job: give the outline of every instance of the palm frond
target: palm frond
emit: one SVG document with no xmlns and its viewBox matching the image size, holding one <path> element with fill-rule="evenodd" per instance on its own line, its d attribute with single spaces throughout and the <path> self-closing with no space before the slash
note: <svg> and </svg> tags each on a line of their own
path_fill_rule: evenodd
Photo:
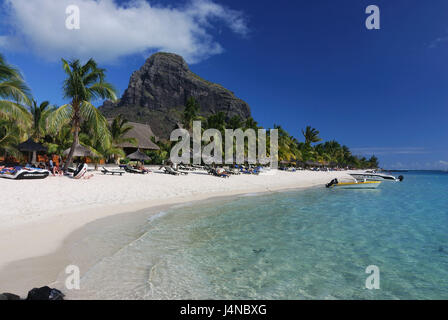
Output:
<svg viewBox="0 0 448 320">
<path fill-rule="evenodd" d="M 105 82 L 99 82 L 94 84 L 87 88 L 90 94 L 93 99 L 100 99 L 98 98 L 105 99 L 115 100 L 117 99 L 116 95 L 116 91 L 112 84 Z"/>
<path fill-rule="evenodd" d="M 62 60 L 63 68 L 63 69 L 68 76 L 70 76 L 72 72 L 71 73 L 70 63 L 64 59 L 60 59 Z"/>
<path fill-rule="evenodd" d="M 111 134 L 108 127 L 108 123 L 105 117 L 100 113 L 98 109 L 94 107 L 91 103 L 87 101 L 83 101 L 80 105 L 80 113 L 82 117 L 87 123 L 87 124 L 92 130 L 95 134 L 98 140 L 102 145 L 106 147 L 110 146 L 111 142 Z"/>
<path fill-rule="evenodd" d="M 49 131 L 49 132 L 54 133 L 58 132 L 63 126 L 68 124 L 71 120 L 73 112 L 71 104 L 65 104 L 52 112 L 48 115 L 47 120 L 47 127 Z"/>
<path fill-rule="evenodd" d="M 18 103 L 6 100 L 0 100 L 0 114 L 3 118 L 12 119 L 13 119 L 26 125 L 30 123 L 31 121 L 31 116 L 26 108 L 22 105 Z"/>
<path fill-rule="evenodd" d="M 31 96 L 30 91 L 27 85 L 20 79 L 14 78 L 0 82 L 0 97 L 4 99 L 9 99 L 14 101 L 24 103 L 29 105 L 31 101 L 30 96 Z"/>
</svg>

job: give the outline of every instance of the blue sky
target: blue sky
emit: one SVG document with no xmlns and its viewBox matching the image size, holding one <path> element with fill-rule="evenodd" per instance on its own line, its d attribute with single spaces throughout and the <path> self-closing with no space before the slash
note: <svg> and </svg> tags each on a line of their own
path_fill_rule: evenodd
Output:
<svg viewBox="0 0 448 320">
<path fill-rule="evenodd" d="M 336 140 L 351 147 L 357 154 L 377 154 L 383 167 L 401 169 L 448 169 L 448 127 L 446 123 L 448 114 L 448 0 L 432 0 L 430 5 L 422 0 L 383 0 L 247 1 L 149 1 L 151 7 L 142 6 L 133 11 L 129 1 L 102 0 L 104 7 L 81 7 L 81 32 L 62 28 L 65 17 L 52 3 L 62 3 L 66 0 L 33 0 L 39 6 L 32 8 L 27 0 L 2 0 L 4 4 L 0 16 L 0 49 L 10 63 L 17 65 L 23 72 L 36 98 L 58 104 L 64 103 L 61 93 L 63 75 L 59 58 L 94 56 L 108 71 L 108 80 L 116 86 L 121 94 L 127 86 L 131 73 L 139 68 L 151 53 L 161 49 L 184 55 L 190 63 L 192 70 L 204 78 L 224 85 L 249 104 L 255 119 L 266 128 L 278 123 L 301 141 L 300 129 L 310 125 L 320 130 L 322 138 Z M 365 26 L 365 8 L 372 4 L 378 5 L 381 15 L 381 30 L 367 30 Z M 107 17 L 120 20 L 124 5 L 134 16 L 126 25 L 125 33 Z M 103 36 L 108 29 L 116 30 L 113 35 Z M 74 0 L 69 3 L 88 2 L 92 0 Z M 93 23 L 99 24 L 96 28 L 86 29 Z M 105 14 L 93 22 L 99 15 L 95 10 Z"/>
</svg>

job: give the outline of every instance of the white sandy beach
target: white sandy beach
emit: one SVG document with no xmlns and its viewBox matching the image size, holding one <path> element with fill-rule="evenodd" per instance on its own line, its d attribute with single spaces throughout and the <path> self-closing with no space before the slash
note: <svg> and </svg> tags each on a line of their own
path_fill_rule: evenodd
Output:
<svg viewBox="0 0 448 320">
<path fill-rule="evenodd" d="M 53 264 L 46 275 L 33 274 L 29 281 L 21 278 L 21 284 L 14 285 L 15 279 L 6 273 L 8 265 L 16 261 L 47 255 L 56 252 L 71 233 L 93 221 L 121 213 L 134 212 L 142 209 L 196 201 L 214 197 L 227 196 L 249 193 L 270 192 L 296 188 L 302 188 L 323 185 L 336 177 L 344 176 L 348 172 L 314 172 L 308 171 L 288 172 L 274 171 L 257 176 L 247 175 L 232 176 L 228 180 L 197 172 L 193 172 L 186 176 L 171 176 L 155 172 L 148 175 L 140 175 L 126 174 L 122 176 L 106 176 L 98 172 L 89 180 L 75 180 L 65 177 L 52 177 L 42 180 L 24 180 L 20 181 L 0 179 L 0 200 L 2 204 L 0 212 L 0 291 L 19 290 L 22 295 L 34 285 L 43 285 L 64 268 L 63 259 L 52 259 Z M 23 266 L 23 273 L 27 275 L 34 265 Z"/>
</svg>

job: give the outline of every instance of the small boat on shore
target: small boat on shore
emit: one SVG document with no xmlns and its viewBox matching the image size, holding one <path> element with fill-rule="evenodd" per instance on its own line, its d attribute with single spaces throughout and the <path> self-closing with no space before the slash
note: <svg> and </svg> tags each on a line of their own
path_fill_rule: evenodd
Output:
<svg viewBox="0 0 448 320">
<path fill-rule="evenodd" d="M 391 182 L 399 182 L 403 181 L 404 177 L 401 175 L 397 177 L 390 175 L 379 173 L 375 171 L 364 171 L 366 172 L 354 173 L 349 174 L 355 178 L 355 179 L 360 180 L 365 180 L 363 179 L 370 180 L 388 181 Z"/>
<path fill-rule="evenodd" d="M 9 179 L 18 180 L 40 179 L 44 179 L 48 177 L 50 173 L 48 170 L 41 169 L 17 166 L 15 167 L 6 167 L 0 168 L 0 177 Z"/>
<path fill-rule="evenodd" d="M 353 189 L 375 189 L 379 187 L 382 182 L 383 181 L 377 180 L 366 180 L 368 179 L 359 180 L 353 177 L 353 179 L 334 179 L 325 186 L 328 188 Z"/>
</svg>

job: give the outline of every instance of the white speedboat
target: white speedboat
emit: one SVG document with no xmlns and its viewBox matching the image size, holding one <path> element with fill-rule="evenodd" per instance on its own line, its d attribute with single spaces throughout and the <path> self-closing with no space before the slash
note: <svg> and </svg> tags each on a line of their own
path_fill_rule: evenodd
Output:
<svg viewBox="0 0 448 320">
<path fill-rule="evenodd" d="M 363 179 L 370 180 L 377 180 L 382 181 L 399 182 L 403 181 L 404 177 L 400 175 L 401 176 L 395 177 L 395 176 L 378 173 L 372 170 L 373 171 L 368 171 L 357 173 L 351 173 L 350 175 L 354 177 L 355 179 L 360 180 L 365 180 Z"/>
</svg>

